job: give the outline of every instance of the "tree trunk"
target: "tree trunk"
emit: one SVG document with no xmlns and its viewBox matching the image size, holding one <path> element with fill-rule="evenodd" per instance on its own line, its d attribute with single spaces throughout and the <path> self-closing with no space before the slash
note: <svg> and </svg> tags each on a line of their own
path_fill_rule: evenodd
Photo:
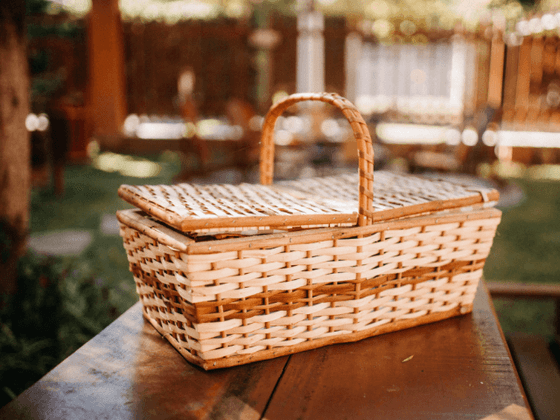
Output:
<svg viewBox="0 0 560 420">
<path fill-rule="evenodd" d="M 30 110 L 28 67 L 26 49 L 25 12 L 25 2 L 20 0 L 0 0 L 0 7 L 0 248 L 0 293 L 14 293 L 16 289 L 16 270 L 18 258 L 25 252 L 29 217 L 30 167 L 30 145 L 29 134 L 25 126 L 25 120 Z"/>
</svg>

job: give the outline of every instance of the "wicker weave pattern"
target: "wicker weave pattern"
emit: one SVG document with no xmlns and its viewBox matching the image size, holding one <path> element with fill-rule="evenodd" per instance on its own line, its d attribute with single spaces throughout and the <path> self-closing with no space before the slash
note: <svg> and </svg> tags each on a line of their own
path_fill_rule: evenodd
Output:
<svg viewBox="0 0 560 420">
<path fill-rule="evenodd" d="M 233 244 L 230 251 L 198 253 L 173 249 L 139 230 L 121 222 L 121 231 L 140 298 L 143 303 L 146 316 L 179 348 L 188 353 L 195 362 L 225 358 L 234 358 L 276 348 L 292 347 L 339 336 L 349 337 L 359 333 L 373 334 L 380 326 L 408 319 L 422 319 L 436 313 L 459 309 L 461 313 L 468 312 L 499 220 L 499 211 L 491 217 L 457 221 L 457 215 L 443 216 L 435 223 L 418 222 L 414 227 L 414 221 L 396 222 L 394 228 L 362 230 L 368 234 L 339 239 L 321 240 L 310 230 L 307 239 L 292 245 L 289 233 L 280 246 L 266 246 L 266 238 L 244 243 L 243 248 Z"/>
<path fill-rule="evenodd" d="M 373 150 L 366 123 L 351 103 L 334 94 L 293 95 L 274 106 L 265 118 L 261 150 L 261 185 L 165 186 L 121 187 L 118 195 L 169 226 L 131 210 L 117 212 L 126 251 L 146 317 L 186 359 L 207 369 L 243 364 L 340 342 L 347 342 L 471 312 L 476 288 L 501 215 L 498 210 L 490 208 L 499 198 L 496 191 L 380 172 L 376 176 L 375 199 L 373 193 Z M 358 145 L 359 171 L 354 175 L 279 183 L 272 186 L 274 154 L 274 124 L 279 115 L 291 105 L 306 100 L 327 102 L 340 109 L 350 123 Z M 267 229 L 267 234 L 252 234 L 247 228 Z M 243 230 L 241 235 L 231 235 L 231 230 Z"/>
<path fill-rule="evenodd" d="M 441 179 L 430 179 L 384 171 L 377 171 L 375 175 L 375 194 L 372 205 L 375 212 L 393 210 L 409 206 L 432 203 L 438 201 L 449 201 L 467 198 L 489 203 L 495 196 L 492 189 L 454 183 Z M 348 187 L 356 184 L 358 180 L 358 174 L 344 174 L 336 176 L 321 177 L 292 181 L 283 181 L 276 184 L 277 188 L 285 188 L 293 197 L 300 193 L 302 197 L 312 198 L 314 202 L 323 204 L 336 203 L 340 201 L 346 202 L 351 208 L 356 209 L 358 200 L 358 190 Z M 333 198 L 333 191 L 337 192 Z"/>
<path fill-rule="evenodd" d="M 230 218 L 254 218 L 261 219 L 261 228 L 269 228 L 267 218 L 271 216 L 313 215 L 330 215 L 337 216 L 335 221 L 343 220 L 348 223 L 355 222 L 357 215 L 357 202 L 346 202 L 342 200 L 333 200 L 329 203 L 307 199 L 301 195 L 293 195 L 288 192 L 278 188 L 260 185 L 245 184 L 237 185 L 202 185 L 181 184 L 173 186 L 160 185 L 154 186 L 126 186 L 121 188 L 126 189 L 141 200 L 159 208 L 162 212 L 173 213 L 176 220 L 188 218 L 194 221 L 199 220 L 197 231 L 212 230 L 205 228 L 207 222 L 215 218 L 225 222 L 217 229 L 222 231 Z M 183 225 L 172 224 L 179 228 Z"/>
<path fill-rule="evenodd" d="M 317 178 L 280 182 L 272 186 L 244 184 L 238 185 L 196 185 L 190 184 L 146 186 L 122 186 L 120 192 L 131 202 L 135 202 L 140 208 L 157 215 L 176 229 L 201 232 L 246 230 L 250 228 L 267 229 L 278 227 L 289 230 L 294 216 L 298 216 L 299 227 L 338 226 L 356 225 L 359 207 L 358 173 L 333 177 Z M 464 200 L 469 200 L 468 205 L 497 199 L 497 193 L 491 189 L 479 188 L 451 183 L 443 180 L 433 180 L 381 171 L 376 172 L 376 193 L 371 205 L 375 212 L 374 220 L 388 220 L 406 215 L 429 211 L 438 207 L 454 208 L 465 204 Z"/>
</svg>

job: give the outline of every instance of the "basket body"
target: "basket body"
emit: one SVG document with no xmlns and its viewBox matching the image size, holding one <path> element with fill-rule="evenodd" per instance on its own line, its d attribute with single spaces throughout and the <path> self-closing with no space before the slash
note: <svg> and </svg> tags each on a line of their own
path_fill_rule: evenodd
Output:
<svg viewBox="0 0 560 420">
<path fill-rule="evenodd" d="M 471 312 L 476 289 L 501 216 L 501 211 L 489 208 L 432 214 L 362 226 L 311 229 L 230 239 L 195 241 L 134 209 L 118 212 L 121 233 L 145 316 L 187 360 L 206 369 L 222 368 L 280 356 L 336 343 L 349 342 Z"/>
<path fill-rule="evenodd" d="M 122 236 L 145 316 L 186 359 L 207 369 L 233 366 L 342 342 L 349 342 L 470 312 L 485 260 L 490 250 L 501 213 L 491 207 L 500 196 L 497 191 L 377 172 L 374 186 L 372 141 L 365 121 L 353 105 L 337 94 L 295 94 L 274 105 L 265 117 L 261 141 L 261 185 L 231 185 L 121 186 L 118 195 L 144 212 L 130 210 L 117 213 Z M 340 110 L 350 124 L 358 149 L 358 173 L 351 177 L 302 180 L 272 185 L 274 162 L 274 125 L 280 114 L 296 103 L 309 100 L 329 103 Z"/>
</svg>

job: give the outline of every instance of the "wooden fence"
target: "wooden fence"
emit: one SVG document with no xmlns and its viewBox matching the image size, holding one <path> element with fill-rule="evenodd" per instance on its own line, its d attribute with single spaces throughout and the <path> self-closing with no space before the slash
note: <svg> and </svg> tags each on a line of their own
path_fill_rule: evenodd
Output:
<svg viewBox="0 0 560 420">
<path fill-rule="evenodd" d="M 124 23 L 124 31 L 128 113 L 170 115 L 178 114 L 177 103 L 177 81 L 184 68 L 191 68 L 196 75 L 195 98 L 199 104 L 201 113 L 207 115 L 220 115 L 224 113 L 225 105 L 229 99 L 238 98 L 256 105 L 256 48 L 250 45 L 248 39 L 253 29 L 247 24 L 224 20 L 215 22 L 184 22 L 173 25 L 155 22 L 145 24 L 137 23 Z M 276 17 L 272 21 L 272 27 L 281 34 L 281 41 L 271 54 L 271 94 L 278 89 L 290 91 L 295 90 L 297 26 L 295 17 Z M 326 61 L 326 86 L 343 94 L 344 82 L 344 55 L 345 23 L 343 19 L 329 19 L 325 29 Z"/>
</svg>

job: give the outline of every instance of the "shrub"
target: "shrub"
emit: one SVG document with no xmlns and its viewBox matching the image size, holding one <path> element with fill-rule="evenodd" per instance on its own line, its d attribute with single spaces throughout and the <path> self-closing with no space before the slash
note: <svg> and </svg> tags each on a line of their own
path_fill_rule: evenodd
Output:
<svg viewBox="0 0 560 420">
<path fill-rule="evenodd" d="M 111 302 L 109 291 L 103 280 L 97 277 L 87 263 L 39 255 L 29 251 L 18 263 L 18 291 L 14 295 L 0 297 L 0 378 L 0 406 L 4 405 L 35 382 L 115 319 L 118 314 L 115 306 Z"/>
</svg>

